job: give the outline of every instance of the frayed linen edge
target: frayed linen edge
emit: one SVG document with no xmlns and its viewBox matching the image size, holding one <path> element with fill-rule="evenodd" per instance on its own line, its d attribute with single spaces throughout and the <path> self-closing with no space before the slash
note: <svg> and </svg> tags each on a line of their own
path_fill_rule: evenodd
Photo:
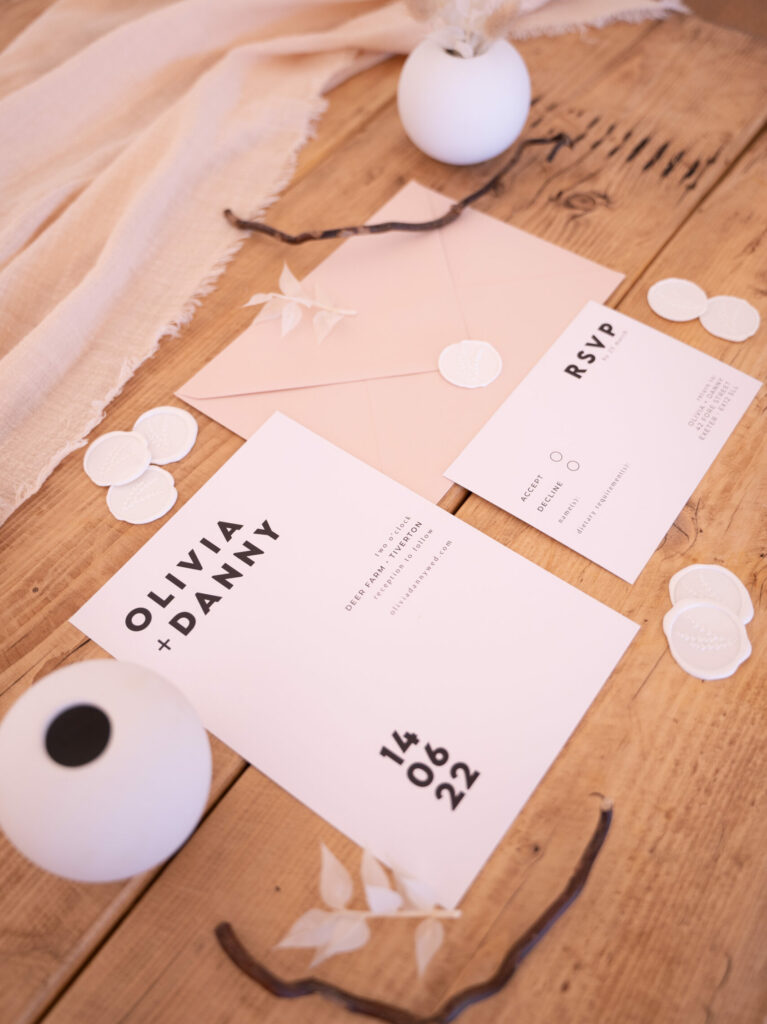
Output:
<svg viewBox="0 0 767 1024">
<path fill-rule="evenodd" d="M 178 314 L 169 321 L 155 342 L 150 355 L 154 353 L 163 337 L 168 336 L 176 337 L 184 327 L 190 323 L 205 297 L 214 291 L 221 275 L 244 243 L 250 236 L 250 232 L 242 232 L 222 253 L 203 277 L 194 293 L 184 304 Z M 272 205 L 276 202 L 295 174 L 299 152 L 307 142 L 315 136 L 319 120 L 327 108 L 329 102 L 320 96 L 315 102 L 305 125 L 301 139 L 297 140 L 286 159 L 283 169 L 269 196 L 261 202 L 256 210 L 249 213 L 247 219 L 257 219 Z"/>
<path fill-rule="evenodd" d="M 681 0 L 664 0 L 663 5 L 639 6 L 635 9 L 603 15 L 590 19 L 557 25 L 512 29 L 509 33 L 509 38 L 521 40 L 547 35 L 552 36 L 564 34 L 580 30 L 582 32 L 589 28 L 601 28 L 617 22 L 637 23 L 647 20 L 661 20 L 672 14 L 693 14 L 692 10 Z"/>
<path fill-rule="evenodd" d="M 0 526 L 24 503 L 40 489 L 48 477 L 68 455 L 86 445 L 89 433 L 105 418 L 107 407 L 119 394 L 142 363 L 157 353 L 163 337 L 177 337 L 183 328 L 190 323 L 205 297 L 214 291 L 220 277 L 250 235 L 243 231 L 213 262 L 190 297 L 182 306 L 178 313 L 163 326 L 144 350 L 133 354 L 122 363 L 116 384 L 102 397 L 91 401 L 91 412 L 81 430 L 81 435 L 78 439 L 66 442 L 49 458 L 33 480 L 22 484 L 15 490 L 11 507 L 0 509 Z M 255 220 L 275 203 L 294 175 L 300 150 L 316 133 L 318 122 L 328 105 L 328 101 L 319 96 L 313 103 L 302 133 L 296 140 L 270 193 L 248 217 Z"/>
</svg>

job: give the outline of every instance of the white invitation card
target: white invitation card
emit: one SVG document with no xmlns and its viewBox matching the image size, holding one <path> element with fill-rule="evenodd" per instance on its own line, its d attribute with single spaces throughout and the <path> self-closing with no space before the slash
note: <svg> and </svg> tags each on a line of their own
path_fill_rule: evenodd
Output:
<svg viewBox="0 0 767 1024">
<path fill-rule="evenodd" d="M 759 381 L 663 333 L 595 302 L 589 302 L 445 473 L 448 477 L 633 584 L 762 385 Z"/>
<path fill-rule="evenodd" d="M 191 700 L 207 728 L 304 803 L 397 871 L 430 884 L 442 904 L 452 908 L 461 898 L 578 723 L 635 634 L 635 624 L 548 573 L 277 412 L 70 620 L 113 656 L 151 667 L 177 685 Z"/>
</svg>

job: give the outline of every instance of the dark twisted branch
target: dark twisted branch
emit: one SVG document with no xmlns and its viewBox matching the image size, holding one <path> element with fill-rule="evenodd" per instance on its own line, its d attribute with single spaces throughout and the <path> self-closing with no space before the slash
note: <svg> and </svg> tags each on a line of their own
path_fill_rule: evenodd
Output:
<svg viewBox="0 0 767 1024">
<path fill-rule="evenodd" d="M 563 146 L 572 146 L 572 140 L 563 132 L 552 136 L 522 139 L 515 147 L 508 161 L 482 186 L 462 199 L 452 204 L 445 214 L 433 220 L 415 223 L 392 221 L 375 224 L 351 226 L 315 231 L 307 231 L 294 235 L 261 222 L 241 219 L 229 209 L 224 210 L 224 215 L 231 225 L 239 229 L 262 233 L 291 245 L 296 245 L 315 240 L 324 240 L 395 231 L 428 231 L 444 227 L 458 218 L 463 211 L 487 193 L 497 190 L 504 176 L 517 164 L 528 147 L 542 145 L 552 146 L 547 158 L 549 163 Z"/>
<path fill-rule="evenodd" d="M 485 981 L 467 988 L 448 999 L 440 1009 L 428 1016 L 421 1016 L 399 1007 L 357 995 L 312 977 L 291 981 L 282 980 L 253 958 L 241 943 L 230 923 L 220 923 L 215 930 L 218 941 L 226 953 L 239 968 L 273 995 L 283 998 L 294 998 L 318 993 L 342 1005 L 351 1012 L 377 1018 L 392 1024 L 447 1024 L 468 1007 L 497 993 L 509 982 L 522 962 L 582 891 L 607 835 L 612 819 L 612 803 L 605 800 L 602 804 L 599 821 L 593 834 L 565 888 L 511 947 L 493 975 Z"/>
</svg>

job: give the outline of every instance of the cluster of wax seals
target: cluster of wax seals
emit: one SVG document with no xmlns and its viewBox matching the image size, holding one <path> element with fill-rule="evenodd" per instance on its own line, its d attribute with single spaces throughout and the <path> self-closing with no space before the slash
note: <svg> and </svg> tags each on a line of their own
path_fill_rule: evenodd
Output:
<svg viewBox="0 0 767 1024">
<path fill-rule="evenodd" d="M 704 290 L 692 281 L 679 278 L 668 278 L 657 282 L 649 288 L 647 296 L 648 303 L 655 313 L 667 320 L 681 322 L 699 318 L 702 325 L 709 333 L 721 339 L 736 342 L 743 342 L 755 334 L 761 323 L 759 311 L 745 300 L 734 296 L 720 295 L 709 298 Z"/>
<path fill-rule="evenodd" d="M 669 585 L 672 608 L 663 618 L 663 627 L 672 656 L 686 672 L 701 679 L 710 680 L 728 678 L 749 657 L 752 648 L 745 630 L 754 613 L 750 597 L 742 582 L 729 570 L 720 565 L 694 564 L 679 571 L 671 579 Z"/>
<path fill-rule="evenodd" d="M 497 350 L 487 342 L 471 339 L 466 339 L 443 348 L 438 360 L 439 371 L 445 380 L 457 386 L 472 389 L 487 386 L 499 376 L 502 368 L 502 359 Z"/>
<path fill-rule="evenodd" d="M 178 496 L 171 473 L 159 467 L 179 460 L 189 453 L 195 442 L 197 434 L 197 423 L 189 413 L 179 408 L 162 406 L 149 410 L 138 418 L 131 431 L 111 431 L 97 438 L 86 450 L 83 463 L 86 474 L 96 485 L 108 487 L 107 506 L 116 519 L 133 524 L 149 523 L 165 515 L 174 505 Z"/>
</svg>

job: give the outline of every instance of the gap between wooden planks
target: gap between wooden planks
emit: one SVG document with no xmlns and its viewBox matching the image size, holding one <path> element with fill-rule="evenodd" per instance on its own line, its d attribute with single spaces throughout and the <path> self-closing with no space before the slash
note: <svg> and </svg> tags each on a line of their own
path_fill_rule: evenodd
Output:
<svg viewBox="0 0 767 1024">
<path fill-rule="evenodd" d="M 764 439 L 767 396 L 761 392 L 633 588 L 473 495 L 458 515 L 644 625 L 642 631 L 517 823 L 535 819 L 569 847 L 579 810 L 593 788 L 610 794 L 616 805 L 614 827 L 590 889 L 577 909 L 526 966 L 526 983 L 510 991 L 502 1012 L 511 1020 L 600 1020 L 635 1024 L 711 1020 L 741 1024 L 762 1019 L 767 998 L 767 873 L 763 853 L 767 840 L 764 787 L 767 758 L 763 740 L 767 709 L 762 673 L 767 637 L 763 619 L 767 604 L 767 459 Z M 764 327 L 748 344 L 736 345 L 710 337 L 698 323 L 668 325 L 648 309 L 645 291 L 654 280 L 687 274 L 712 294 L 733 292 L 764 306 L 767 238 L 756 199 L 767 187 L 767 138 L 764 134 L 634 285 L 619 308 L 762 380 L 767 373 Z M 748 628 L 754 654 L 731 680 L 706 684 L 687 676 L 669 657 L 661 631 L 661 617 L 670 605 L 667 582 L 676 570 L 695 561 L 724 563 L 740 576 L 753 596 L 757 614 Z M 548 892 L 538 874 L 505 911 L 465 975 L 475 979 L 502 956 L 505 936 L 533 917 Z M 494 1020 L 490 1007 L 475 1014 L 475 1024 Z"/>
<path fill-rule="evenodd" d="M 482 205 L 494 214 L 608 264 L 623 266 L 652 257 L 658 242 L 682 223 L 706 184 L 754 134 L 763 114 L 758 103 L 760 49 L 745 37 L 681 21 L 648 26 L 616 26 L 587 40 L 533 40 L 525 53 L 542 88 L 532 123 L 569 128 L 580 142 L 540 180 L 540 162 L 532 159 L 499 199 Z M 39 638 L 68 617 L 89 591 L 124 562 L 153 532 L 153 527 L 125 530 L 109 522 L 103 511 L 103 494 L 90 487 L 80 471 L 81 453 L 74 453 L 5 527 L 4 537 L 13 573 L 6 634 L 15 658 L 26 656 Z M 318 222 L 317 194 L 329 197 L 320 215 L 366 217 L 406 179 L 417 174 L 429 184 L 460 194 L 476 183 L 479 171 L 450 169 L 427 160 L 405 142 L 391 102 L 326 159 L 288 191 L 269 216 L 301 224 Z M 286 253 L 266 240 L 252 240 L 242 249 L 214 294 L 204 304 L 190 329 L 162 343 L 161 355 L 147 361 L 109 408 L 110 429 L 129 428 L 137 411 L 157 403 L 245 327 L 252 314 L 241 307 L 259 283 L 273 284 Z M 657 126 L 657 117 L 638 114 L 647 77 L 648 50 L 658 70 L 647 86 L 648 102 L 656 103 L 665 81 L 669 90 L 678 78 L 677 54 L 707 42 L 710 52 L 707 74 L 730 79 L 739 118 L 738 131 L 726 129 L 718 91 L 702 134 L 687 124 L 688 87 L 675 86 L 683 101 L 667 112 L 666 125 Z M 240 442 L 215 424 L 205 424 L 197 448 L 183 465 L 182 501 L 208 477 L 217 455 L 222 463 Z M 652 143 L 656 153 L 668 143 L 659 136 L 670 128 L 686 154 L 667 175 L 664 163 L 652 168 L 636 154 Z M 73 500 L 78 505 L 78 532 L 50 559 L 50 537 L 59 531 L 62 505 Z M 302 276 L 333 249 L 332 243 L 290 252 L 291 265 Z M 616 218 L 613 206 L 641 180 L 647 198 Z M 101 553 L 88 581 L 81 577 L 92 543 Z M 563 69 L 565 102 L 550 84 L 552 66 Z M 554 45 L 574 50 L 578 60 L 551 60 Z M 600 70 L 613 85 L 594 97 Z M 585 99 L 573 99 L 574 81 L 584 81 Z M 376 164 L 356 164 L 360 153 L 373 153 Z M 665 48 L 656 44 L 661 28 L 669 39 Z M 33 516 L 38 527 L 31 537 L 28 522 Z M 667 216 L 669 224 L 655 225 L 656 216 Z M 391 167 L 391 154 L 397 153 L 397 175 Z"/>
<path fill-rule="evenodd" d="M 573 162 L 552 169 L 552 180 L 540 185 L 540 165 L 532 161 L 506 195 L 486 209 L 519 225 L 614 265 L 645 264 L 663 240 L 665 230 L 674 230 L 698 203 L 696 194 L 717 169 L 730 163 L 757 129 L 760 115 L 755 103 L 756 90 L 731 79 L 738 71 L 745 79 L 758 65 L 758 50 L 736 38 L 677 22 L 662 26 L 622 26 L 596 35 L 597 45 L 589 49 L 587 67 L 578 74 L 579 60 L 550 62 L 539 72 L 549 91 L 538 100 L 546 124 L 561 121 L 581 128 L 582 137 Z M 341 203 L 355 203 L 363 217 L 387 198 L 405 175 L 392 176 L 393 165 L 457 196 L 476 178 L 476 170 L 455 172 L 428 162 L 405 145 L 389 101 L 359 133 L 349 133 L 338 151 L 331 150 L 274 210 L 275 223 L 284 206 L 288 216 L 317 218 L 317 194 L 333 196 L 321 216 L 345 212 Z M 25 963 L 29 972 L 19 987 L 19 962 L 4 991 L 23 995 L 26 985 L 27 1012 L 37 1013 L 91 951 L 126 905 L 122 895 L 137 883 L 120 888 L 120 896 L 55 881 L 41 885 L 39 872 L 15 865 L 30 895 L 25 907 L 16 906 L 15 921 L 28 927 L 30 919 L 51 925 L 29 935 L 33 948 Z M 120 429 L 119 416 L 131 423 L 137 411 L 166 398 L 169 389 L 181 382 L 191 369 L 238 332 L 230 304 L 235 293 L 243 299 L 275 276 L 285 252 L 248 244 L 220 287 L 182 340 L 163 348 L 163 368 L 145 367 L 111 408 L 105 429 Z M 740 120 L 734 133 L 717 109 L 700 136 L 673 110 L 665 117 L 648 118 L 641 110 L 643 100 L 655 102 L 660 85 L 642 92 L 643 73 L 653 51 L 665 41 L 668 52 L 659 60 L 667 83 L 680 51 L 703 40 L 711 52 L 707 65 L 712 74 L 729 74 Z M 26 653 L 46 646 L 41 633 L 80 603 L 144 541 L 133 532 L 103 527 L 104 511 L 91 500 L 90 525 L 115 548 L 82 576 L 77 575 L 85 547 L 63 556 L 64 579 L 58 589 L 53 579 L 42 590 L 59 598 L 34 623 L 37 642 Z M 181 496 L 189 496 L 238 443 L 213 423 Z M 53 522 L 60 520 L 62 495 L 73 493 L 65 486 L 80 479 L 78 456 L 59 472 L 65 483 L 50 485 L 48 501 L 40 500 L 48 522 L 35 522 L 41 552 L 50 553 Z M 690 140 L 691 155 L 682 157 L 664 178 L 663 153 L 652 165 L 651 160 L 665 141 L 654 136 L 672 128 Z M 535 72 L 535 61 L 551 54 L 566 52 L 583 59 L 583 43 L 575 39 L 538 41 L 524 51 Z M 651 182 L 652 201 L 639 210 L 618 209 L 639 183 Z M 630 237 L 632 222 L 654 207 L 668 214 L 669 226 L 637 226 L 637 242 Z M 622 249 L 609 258 L 601 255 L 611 232 L 625 233 Z M 256 792 L 271 807 L 275 788 L 250 771 L 245 777 L 257 779 Z M 307 861 L 297 858 L 295 878 L 307 877 L 307 893 L 314 887 L 315 873 Z M 561 93 L 555 80 L 548 84 L 549 65 L 566 66 Z M 355 178 L 349 170 L 365 167 L 365 189 L 354 195 Z M 584 82 L 584 101 L 572 102 L 575 80 Z M 313 266 L 331 250 L 317 251 L 306 258 Z M 72 938 L 81 934 L 83 943 L 71 959 Z M 475 940 L 487 927 L 488 918 L 481 914 Z M 223 757 L 238 770 L 241 763 L 228 750 Z M 316 837 L 320 825 L 305 825 L 304 834 Z M 41 976 L 48 981 L 49 989 L 39 999 Z M 21 522 L 19 539 L 29 539 L 25 522 Z M 27 610 L 42 603 L 27 597 Z M 36 576 L 28 570 L 20 588 Z M 280 906 L 279 922 L 286 923 L 285 908 Z M 638 161 L 649 145 L 650 153 L 641 165 Z M 641 136 L 632 142 L 629 132 L 641 131 Z M 644 138 L 650 139 L 637 153 L 633 152 Z M 378 169 L 368 171 L 377 153 Z M 87 548 L 92 549 L 93 535 L 89 529 Z M 445 984 L 442 971 L 433 985 Z M 228 312 L 229 325 L 221 323 L 221 315 Z M 627 259 L 626 244 L 636 250 Z M 621 109 L 621 116 L 609 117 L 614 109 Z M 239 782 L 222 808 L 241 787 Z M 605 103 L 596 104 L 603 91 Z M 292 818 L 292 800 L 286 813 Z M 381 166 L 382 154 L 390 161 Z"/>
</svg>

